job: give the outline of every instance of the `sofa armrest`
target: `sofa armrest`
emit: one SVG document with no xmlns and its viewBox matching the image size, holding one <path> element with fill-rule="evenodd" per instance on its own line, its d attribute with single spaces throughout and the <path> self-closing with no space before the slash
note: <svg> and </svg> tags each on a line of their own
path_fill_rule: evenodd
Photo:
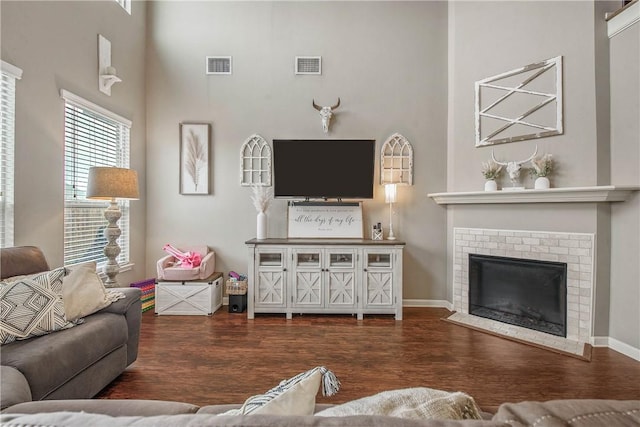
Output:
<svg viewBox="0 0 640 427">
<path fill-rule="evenodd" d="M 105 312 L 117 314 L 126 314 L 137 301 L 140 301 L 141 295 L 141 290 L 138 288 L 109 288 L 121 292 L 125 295 L 125 298 L 120 299 L 114 302 L 108 306 L 100 310 L 99 312 Z"/>
<path fill-rule="evenodd" d="M 139 288 L 112 288 L 125 294 L 125 298 L 116 301 L 98 312 L 99 313 L 107 313 L 120 314 L 124 315 L 127 323 L 128 332 L 127 349 L 127 366 L 134 362 L 137 358 L 142 316 L 142 306 L 141 297 L 142 293 Z"/>
<path fill-rule="evenodd" d="M 4 366 L 0 366 L 0 388 L 2 391 L 0 394 L 0 410 L 3 410 L 8 407 L 17 404 L 25 402 L 30 402 L 32 398 L 30 387 L 24 375 L 16 369 L 10 366 Z"/>
<path fill-rule="evenodd" d="M 211 276 L 215 271 L 215 251 L 210 251 L 202 258 L 200 266 L 200 279 L 205 279 Z"/>
</svg>

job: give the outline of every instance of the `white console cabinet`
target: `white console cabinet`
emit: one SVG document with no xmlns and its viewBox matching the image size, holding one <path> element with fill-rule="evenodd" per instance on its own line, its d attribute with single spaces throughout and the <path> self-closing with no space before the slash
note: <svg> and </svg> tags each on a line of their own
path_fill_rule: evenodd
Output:
<svg viewBox="0 0 640 427">
<path fill-rule="evenodd" d="M 394 314 L 397 321 L 402 319 L 402 256 L 404 243 L 396 241 L 379 241 L 356 239 L 253 239 L 246 242 L 249 251 L 248 280 L 248 318 L 253 319 L 255 313 L 285 313 L 287 318 L 292 318 L 293 313 L 331 313 L 354 314 L 361 320 L 364 314 Z"/>
</svg>

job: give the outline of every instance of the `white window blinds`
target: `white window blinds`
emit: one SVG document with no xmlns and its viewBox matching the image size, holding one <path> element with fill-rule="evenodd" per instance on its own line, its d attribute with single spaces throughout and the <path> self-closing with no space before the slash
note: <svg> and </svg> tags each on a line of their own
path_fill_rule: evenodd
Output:
<svg viewBox="0 0 640 427">
<path fill-rule="evenodd" d="M 64 248 L 64 265 L 71 265 L 89 261 L 106 262 L 103 250 L 107 242 L 102 232 L 108 223 L 104 217 L 104 211 L 108 205 L 105 201 L 85 199 L 89 167 L 95 166 L 113 166 L 129 168 L 129 138 L 131 122 L 115 114 L 66 91 L 61 91 L 65 102 L 65 174 Z M 120 265 L 129 264 L 129 201 L 123 200 L 119 202 L 122 215 L 118 223 L 122 233 L 117 242 L 122 250 L 117 260 Z"/>
<path fill-rule="evenodd" d="M 0 61 L 1 68 L 0 77 L 0 116 L 1 130 L 0 153 L 0 247 L 9 247 L 14 245 L 14 158 L 15 136 L 15 80 L 21 78 L 22 70 L 3 61 Z"/>
</svg>

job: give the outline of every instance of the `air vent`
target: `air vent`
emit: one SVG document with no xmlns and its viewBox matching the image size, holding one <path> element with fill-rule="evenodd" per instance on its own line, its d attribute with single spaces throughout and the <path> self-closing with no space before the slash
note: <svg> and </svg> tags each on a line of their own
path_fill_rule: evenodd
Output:
<svg viewBox="0 0 640 427">
<path fill-rule="evenodd" d="M 295 56 L 295 74 L 304 75 L 321 75 L 321 56 Z"/>
<path fill-rule="evenodd" d="M 232 74 L 232 66 L 231 68 L 232 56 L 206 56 L 206 74 Z"/>
</svg>

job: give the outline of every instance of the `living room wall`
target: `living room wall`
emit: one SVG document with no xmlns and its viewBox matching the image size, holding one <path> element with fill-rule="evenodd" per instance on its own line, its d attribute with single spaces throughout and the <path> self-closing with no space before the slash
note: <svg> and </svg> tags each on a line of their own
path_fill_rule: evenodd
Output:
<svg viewBox="0 0 640 427">
<path fill-rule="evenodd" d="M 553 187 L 578 187 L 610 184 L 637 184 L 637 180 L 615 174 L 612 182 L 611 171 L 632 167 L 618 155 L 612 162 L 609 135 L 609 50 L 604 12 L 617 9 L 619 2 L 449 2 L 449 103 L 448 171 L 447 191 L 482 191 L 481 163 L 491 158 L 491 148 L 474 146 L 474 82 L 484 78 L 560 55 L 564 58 L 564 135 L 493 146 L 497 158 L 509 160 L 527 159 L 537 144 L 541 153 L 552 153 L 557 167 L 551 178 Z M 567 204 L 459 205 L 447 208 L 450 237 L 454 227 L 470 227 L 519 230 L 595 233 L 597 237 L 596 269 L 596 300 L 594 329 L 596 337 L 615 337 L 631 347 L 639 348 L 640 328 L 637 315 L 640 303 L 637 297 L 618 306 L 613 300 L 637 294 L 637 280 L 631 280 L 638 261 L 624 265 L 618 260 L 612 263 L 611 257 L 616 256 L 633 237 L 622 238 L 619 231 L 612 237 L 612 225 L 619 229 L 631 224 L 631 230 L 637 230 L 629 218 L 612 217 L 610 209 L 626 209 L 630 205 L 610 207 L 606 204 L 572 203 Z M 533 188 L 532 178 L 523 174 L 523 182 L 527 188 Z M 509 186 L 508 177 L 502 177 L 501 186 Z M 448 266 L 450 284 L 452 282 L 452 264 Z M 449 254 L 453 246 L 449 240 Z"/>
<path fill-rule="evenodd" d="M 405 300 L 444 300 L 446 296 L 446 245 L 445 212 L 427 199 L 426 194 L 446 187 L 447 6 L 442 2 L 180 2 L 162 1 L 148 4 L 147 85 L 147 169 L 149 185 L 147 196 L 147 275 L 155 275 L 155 260 L 163 256 L 163 244 L 207 244 L 217 252 L 216 271 L 247 273 L 247 252 L 244 242 L 256 236 L 256 212 L 250 200 L 251 189 L 240 185 L 240 147 L 249 136 L 257 132 L 269 142 L 275 138 L 376 138 L 378 153 L 384 140 L 398 131 L 412 143 L 414 150 L 414 186 L 400 188 L 394 223 L 394 234 L 407 243 L 404 258 L 404 296 Z M 180 122 L 203 122 L 212 124 L 211 195 L 179 195 L 179 126 Z M 382 186 L 376 185 L 373 200 L 364 201 L 365 230 L 378 221 L 388 228 L 388 211 Z M 286 237 L 286 200 L 275 200 L 268 212 L 269 237 Z M 294 76 L 295 55 L 322 55 L 322 76 Z M 209 55 L 232 55 L 233 75 L 205 75 L 205 57 Z M 342 101 L 334 116 L 329 135 L 323 134 L 318 112 L 312 108 L 312 99 L 323 105 L 334 104 L 339 96 Z"/>
<path fill-rule="evenodd" d="M 119 281 L 125 285 L 144 275 L 145 257 L 145 82 L 144 76 L 145 2 L 134 2 L 131 16 L 115 2 L 47 1 L 2 1 L 0 6 L 1 22 L 1 55 L 3 60 L 23 69 L 23 76 L 16 84 L 15 163 L 15 245 L 36 245 L 43 250 L 50 265 L 54 267 L 63 265 L 63 225 L 64 103 L 60 96 L 60 90 L 65 89 L 131 120 L 131 168 L 138 170 L 141 200 L 131 203 L 131 259 L 136 264 L 133 269 L 118 276 Z M 112 62 L 123 82 L 113 86 L 110 97 L 98 91 L 98 33 L 103 35 L 112 42 Z"/>
</svg>

